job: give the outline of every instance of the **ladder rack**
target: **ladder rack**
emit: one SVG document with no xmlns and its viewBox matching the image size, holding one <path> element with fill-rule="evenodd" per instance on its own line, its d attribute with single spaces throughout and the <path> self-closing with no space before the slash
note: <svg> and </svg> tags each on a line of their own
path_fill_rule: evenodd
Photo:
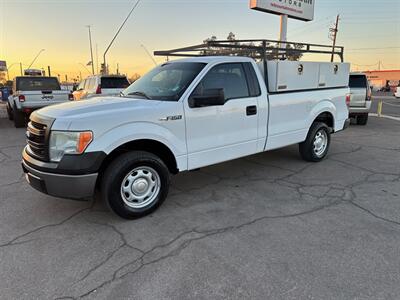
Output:
<svg viewBox="0 0 400 300">
<path fill-rule="evenodd" d="M 300 57 L 304 54 L 315 54 L 338 55 L 342 63 L 344 60 L 344 47 L 340 46 L 323 45 L 298 42 L 282 42 L 275 40 L 258 39 L 250 40 L 213 40 L 197 45 L 174 49 L 161 51 L 155 51 L 154 55 L 158 56 L 185 57 L 212 56 L 242 56 L 251 57 L 257 60 L 289 60 L 296 56 Z"/>
</svg>

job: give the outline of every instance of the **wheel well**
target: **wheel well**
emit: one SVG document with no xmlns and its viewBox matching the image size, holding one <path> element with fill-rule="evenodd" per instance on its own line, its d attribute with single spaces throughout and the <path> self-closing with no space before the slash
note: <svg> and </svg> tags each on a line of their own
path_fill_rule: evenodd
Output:
<svg viewBox="0 0 400 300">
<path fill-rule="evenodd" d="M 130 151 L 137 150 L 146 151 L 158 156 L 166 165 L 171 173 L 176 174 L 179 172 L 174 154 L 172 152 L 167 146 L 160 142 L 153 140 L 147 140 L 137 140 L 126 143 L 113 150 L 105 159 L 102 164 L 100 169 L 99 174 L 103 174 L 103 172 L 114 159 L 123 153 Z"/>
<path fill-rule="evenodd" d="M 322 122 L 326 124 L 327 126 L 333 130 L 334 130 L 334 119 L 333 115 L 329 112 L 324 112 L 317 116 L 317 118 L 313 121 L 316 122 Z"/>
</svg>

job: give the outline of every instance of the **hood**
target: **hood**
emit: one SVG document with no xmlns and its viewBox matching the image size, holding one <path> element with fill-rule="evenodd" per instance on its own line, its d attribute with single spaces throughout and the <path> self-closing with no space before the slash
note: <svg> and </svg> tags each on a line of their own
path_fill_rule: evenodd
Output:
<svg viewBox="0 0 400 300">
<path fill-rule="evenodd" d="M 155 100 L 137 99 L 118 97 L 98 97 L 93 99 L 78 101 L 73 101 L 55 105 L 51 105 L 34 112 L 41 116 L 53 118 L 61 118 L 65 117 L 70 118 L 79 118 L 88 117 L 96 115 L 115 113 L 119 111 L 135 110 L 146 109 L 157 105 L 161 102 Z"/>
</svg>

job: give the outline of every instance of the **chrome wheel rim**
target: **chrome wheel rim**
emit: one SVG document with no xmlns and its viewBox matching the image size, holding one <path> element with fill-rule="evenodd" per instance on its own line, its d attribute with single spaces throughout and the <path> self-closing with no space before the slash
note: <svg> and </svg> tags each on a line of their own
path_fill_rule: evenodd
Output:
<svg viewBox="0 0 400 300">
<path fill-rule="evenodd" d="M 131 207 L 136 209 L 145 207 L 149 205 L 155 201 L 159 193 L 161 185 L 161 181 L 159 175 L 152 167 L 143 166 L 134 169 L 126 175 L 121 184 L 121 196 L 125 204 Z"/>
<path fill-rule="evenodd" d="M 322 130 L 318 131 L 314 138 L 313 147 L 314 152 L 316 156 L 321 157 L 325 152 L 327 147 L 328 141 L 328 136 L 325 130 Z"/>
</svg>

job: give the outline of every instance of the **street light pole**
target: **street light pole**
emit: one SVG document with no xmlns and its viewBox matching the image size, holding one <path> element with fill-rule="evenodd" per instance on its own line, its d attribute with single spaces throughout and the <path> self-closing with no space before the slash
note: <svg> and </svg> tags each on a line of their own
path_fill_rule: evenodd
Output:
<svg viewBox="0 0 400 300">
<path fill-rule="evenodd" d="M 120 27 L 111 41 L 109 45 L 106 49 L 103 55 L 103 61 L 102 72 L 107 74 L 108 73 L 106 61 L 106 55 L 113 43 L 119 34 L 125 24 L 133 12 L 140 2 L 142 0 L 137 0 L 137 2 L 135 4 L 132 8 L 128 15 L 125 19 Z"/>
<path fill-rule="evenodd" d="M 42 52 L 46 50 L 45 49 L 41 49 L 31 63 L 28 68 L 29 70 L 33 64 Z M 22 70 L 22 65 L 21 68 Z"/>
<path fill-rule="evenodd" d="M 88 29 L 89 37 L 90 50 L 91 58 L 92 74 L 94 75 L 95 73 L 94 69 L 93 52 L 92 45 L 91 30 L 91 26 L 89 25 L 87 25 Z"/>
</svg>

